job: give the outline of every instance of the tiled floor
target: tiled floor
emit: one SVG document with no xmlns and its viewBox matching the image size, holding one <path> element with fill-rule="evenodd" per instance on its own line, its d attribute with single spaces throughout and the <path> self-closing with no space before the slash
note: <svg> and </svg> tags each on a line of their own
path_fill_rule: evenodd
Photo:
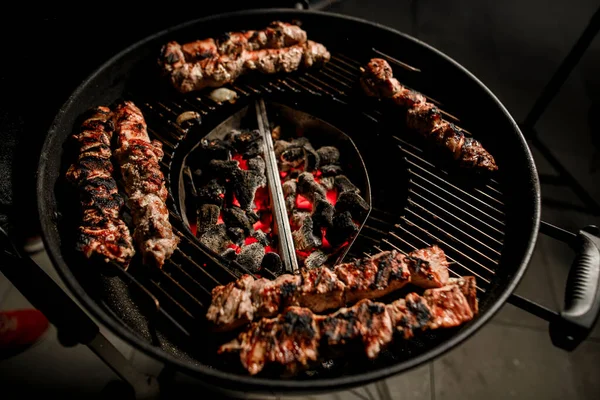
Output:
<svg viewBox="0 0 600 400">
<path fill-rule="evenodd" d="M 370 4 L 357 0 L 345 0 L 332 10 L 377 21 L 414 35 L 440 49 L 466 66 L 496 93 L 518 122 L 523 119 L 539 92 L 580 32 L 597 5 L 591 1 L 582 1 L 577 8 L 566 2 L 519 1 L 497 2 L 489 0 L 469 2 L 459 0 L 440 2 L 425 0 L 406 2 L 383 0 Z M 550 343 L 546 322 L 507 304 L 489 324 L 470 340 L 434 362 L 386 381 L 385 387 L 372 385 L 367 389 L 313 397 L 317 399 L 371 399 L 376 398 L 437 399 L 600 399 L 600 325 L 587 341 L 572 353 L 563 352 Z M 42 388 L 49 393 L 56 390 L 73 394 L 73 398 L 98 398 L 102 388 L 117 376 L 85 347 L 61 348 L 52 330 L 43 342 L 21 355 L 0 362 L 0 399 L 13 399 L 4 388 L 13 385 L 19 387 L 19 397 L 30 388 Z M 596 198 L 600 200 L 600 172 L 592 173 L 589 168 L 594 151 L 586 113 L 597 100 L 598 74 L 598 52 L 600 39 L 596 41 L 537 126 L 547 143 Z M 573 254 L 566 245 L 541 235 L 533 258 L 517 293 L 555 309 L 562 305 L 564 285 Z M 576 230 L 590 223 L 600 224 L 600 220 L 581 213 L 544 207 L 543 219 L 567 229 Z M 0 276 L 0 310 L 27 307 L 28 303 L 4 278 Z M 154 372 L 159 368 L 156 364 L 107 333 L 108 337 L 136 367 Z M 558 188 L 543 186 L 543 194 L 570 200 L 572 196 Z M 541 172 L 552 172 L 538 153 L 533 152 Z M 41 265 L 48 266 L 42 252 L 36 259 Z"/>
</svg>

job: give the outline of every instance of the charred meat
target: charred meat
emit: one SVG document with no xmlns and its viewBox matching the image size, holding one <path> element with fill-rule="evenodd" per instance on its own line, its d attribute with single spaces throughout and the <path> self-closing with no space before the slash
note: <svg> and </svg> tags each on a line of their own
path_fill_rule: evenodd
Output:
<svg viewBox="0 0 600 400">
<path fill-rule="evenodd" d="M 301 270 L 300 275 L 282 275 L 272 281 L 264 278 L 256 279 L 247 275 L 236 281 L 225 285 L 215 287 L 212 292 L 212 302 L 207 312 L 207 318 L 219 332 L 234 329 L 260 317 L 269 317 L 275 315 L 285 308 L 291 306 L 299 306 L 308 308 L 315 312 L 321 312 L 343 306 L 366 298 L 373 299 L 381 297 L 403 287 L 414 279 L 415 284 L 424 288 L 443 287 L 448 281 L 448 265 L 443 250 L 436 245 L 404 255 L 394 250 L 382 252 L 374 256 L 348 263 L 337 265 L 333 270 L 327 267 Z"/>
<path fill-rule="evenodd" d="M 169 220 L 169 213 L 165 203 L 168 195 L 163 176 L 159 163 L 163 156 L 162 145 L 157 141 L 151 141 L 147 132 L 147 126 L 141 110 L 133 103 L 128 100 L 117 105 L 114 110 L 114 119 L 117 147 L 115 154 L 118 161 L 135 227 L 133 236 L 137 244 L 143 259 L 144 264 L 154 265 L 161 268 L 177 247 L 180 239 L 175 235 Z"/>
<path fill-rule="evenodd" d="M 351 307 L 340 309 L 330 315 L 316 315 L 308 308 L 293 306 L 286 309 L 283 313 L 272 319 L 265 318 L 251 324 L 249 328 L 232 341 L 221 346 L 218 353 L 238 353 L 243 367 L 252 375 L 259 373 L 268 364 L 277 364 L 284 367 L 288 373 L 295 373 L 318 360 L 320 347 L 333 348 L 357 341 L 362 344 L 368 358 L 374 359 L 397 335 L 405 339 L 410 339 L 420 331 L 457 327 L 473 319 L 478 311 L 471 306 L 478 303 L 475 292 L 463 289 L 474 287 L 476 280 L 472 277 L 464 277 L 444 287 L 426 290 L 422 296 L 412 293 L 387 305 L 366 299 L 360 301 Z"/>
<path fill-rule="evenodd" d="M 78 148 L 77 161 L 70 166 L 66 174 L 67 179 L 78 189 L 82 208 L 82 220 L 79 229 L 77 248 L 88 258 L 98 256 L 106 262 L 113 261 L 127 269 L 135 251 L 130 231 L 121 216 L 124 200 L 119 192 L 116 181 L 113 176 L 114 167 L 111 160 L 112 152 L 110 144 L 114 131 L 114 126 L 111 119 L 111 110 L 106 107 L 96 107 L 84 121 L 79 130 L 72 138 Z"/>
<path fill-rule="evenodd" d="M 307 33 L 296 25 L 275 21 L 262 31 L 229 32 L 216 39 L 211 38 L 182 44 L 172 41 L 162 46 L 159 65 L 165 75 L 168 76 L 174 88 L 183 93 L 199 90 L 206 87 L 219 87 L 233 82 L 240 76 L 251 71 L 257 71 L 264 74 L 283 72 L 289 73 L 302 67 L 307 68 L 327 62 L 331 55 L 322 44 L 307 40 Z"/>
<path fill-rule="evenodd" d="M 408 127 L 418 132 L 428 140 L 445 150 L 464 167 L 493 171 L 498 169 L 494 158 L 488 151 L 484 149 L 481 143 L 466 135 L 453 124 L 443 119 L 440 111 L 421 94 L 405 87 L 393 76 L 392 68 L 384 59 L 374 58 L 365 66 L 360 83 L 365 93 L 369 96 L 388 99 L 407 110 L 406 121 Z"/>
</svg>

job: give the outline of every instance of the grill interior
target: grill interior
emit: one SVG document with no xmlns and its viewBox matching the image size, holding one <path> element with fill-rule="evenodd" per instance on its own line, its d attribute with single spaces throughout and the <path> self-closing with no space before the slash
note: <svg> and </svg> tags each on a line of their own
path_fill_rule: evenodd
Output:
<svg viewBox="0 0 600 400">
<path fill-rule="evenodd" d="M 134 101 L 144 113 L 151 137 L 162 142 L 165 154 L 162 163 L 171 193 L 168 203 L 173 229 L 182 238 L 179 247 L 161 271 L 133 265 L 127 272 L 115 267 L 113 277 L 105 277 L 97 293 L 99 300 L 114 317 L 120 319 L 146 340 L 194 364 L 199 363 L 221 367 L 228 361 L 214 358 L 214 347 L 230 338 L 223 335 L 216 338 L 204 331 L 204 315 L 210 300 L 210 291 L 215 285 L 224 284 L 249 271 L 239 266 L 226 267 L 222 260 L 202 245 L 193 235 L 182 217 L 177 194 L 180 190 L 182 157 L 216 126 L 238 109 L 247 105 L 258 95 L 310 113 L 336 126 L 353 139 L 362 155 L 370 179 L 372 210 L 345 259 L 371 255 L 380 251 L 394 249 L 404 253 L 436 243 L 443 248 L 451 262 L 450 271 L 455 276 L 472 275 L 476 277 L 481 301 L 485 301 L 485 293 L 492 283 L 498 266 L 504 239 L 504 212 L 503 195 L 499 182 L 488 178 L 475 178 L 453 173 L 452 167 L 411 133 L 405 132 L 404 122 L 397 117 L 398 113 L 384 105 L 365 98 L 357 87 L 361 63 L 343 54 L 332 52 L 332 59 L 324 68 L 282 77 L 245 77 L 229 87 L 239 94 L 236 104 L 217 104 L 203 93 L 186 96 L 173 96 L 168 93 L 152 94 L 133 84 L 124 96 Z M 386 359 L 409 357 L 443 341 L 451 332 L 425 333 L 409 343 L 399 343 L 371 364 L 384 363 Z M 385 57 L 393 65 L 398 79 L 419 91 L 418 74 L 373 48 L 368 57 Z M 352 364 L 342 361 L 324 363 L 324 368 L 308 372 L 305 376 L 352 373 Z M 197 111 L 203 122 L 181 127 L 176 123 L 177 116 L 186 111 Z M 446 118 L 462 125 L 453 115 L 446 113 Z M 237 362 L 226 367 L 235 371 Z M 350 117 L 348 110 L 360 110 Z"/>
</svg>

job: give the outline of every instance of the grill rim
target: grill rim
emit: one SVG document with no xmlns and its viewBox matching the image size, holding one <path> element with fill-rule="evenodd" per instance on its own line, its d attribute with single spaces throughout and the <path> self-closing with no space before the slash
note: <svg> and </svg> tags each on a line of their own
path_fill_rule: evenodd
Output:
<svg viewBox="0 0 600 400">
<path fill-rule="evenodd" d="M 174 365 L 179 369 L 198 378 L 211 379 L 215 387 L 231 385 L 255 392 L 294 391 L 305 393 L 353 387 L 389 377 L 414 368 L 445 353 L 467 339 L 481 328 L 497 313 L 520 282 L 527 268 L 537 241 L 541 215 L 541 192 L 537 170 L 530 150 L 517 124 L 502 103 L 477 77 L 456 61 L 437 49 L 411 36 L 383 25 L 360 18 L 320 11 L 271 8 L 238 11 L 214 15 L 189 21 L 159 32 L 129 46 L 104 63 L 79 85 L 59 110 L 49 130 L 41 152 L 37 176 L 37 197 L 43 240 L 53 265 L 74 295 L 91 313 L 120 337 L 139 350 L 164 363 Z M 54 182 L 48 171 L 56 161 L 57 155 L 52 153 L 57 147 L 61 121 L 72 108 L 79 98 L 89 92 L 90 84 L 108 69 L 113 68 L 118 61 L 136 52 L 142 46 L 169 34 L 198 24 L 235 17 L 251 17 L 255 15 L 279 17 L 320 15 L 331 20 L 344 20 L 360 25 L 365 25 L 397 35 L 426 49 L 451 64 L 477 85 L 495 104 L 509 122 L 518 138 L 529 168 L 527 173 L 534 199 L 531 231 L 521 261 L 485 312 L 449 339 L 417 356 L 390 366 L 355 375 L 304 381 L 270 379 L 240 375 L 203 366 L 193 366 L 139 339 L 135 333 L 108 314 L 86 292 L 62 257 L 60 239 L 55 237 L 56 231 L 55 199 L 53 194 Z"/>
</svg>

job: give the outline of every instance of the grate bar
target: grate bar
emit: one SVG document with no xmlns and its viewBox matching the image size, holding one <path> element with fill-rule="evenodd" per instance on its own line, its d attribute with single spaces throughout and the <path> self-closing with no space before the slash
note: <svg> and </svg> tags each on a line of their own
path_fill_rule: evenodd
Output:
<svg viewBox="0 0 600 400">
<path fill-rule="evenodd" d="M 352 84 L 351 86 L 352 81 L 349 79 L 340 74 L 334 70 L 330 69 L 324 69 L 318 72 L 320 73 L 320 74 L 328 77 L 328 78 L 333 80 L 341 85 L 342 85 L 348 88 L 352 88 Z M 343 82 L 342 79 L 347 81 L 350 83 Z"/>
<path fill-rule="evenodd" d="M 207 295 L 211 296 L 211 291 L 206 288 L 187 272 L 184 269 L 181 265 L 176 263 L 170 260 L 170 264 L 177 269 L 179 273 L 183 274 L 186 278 L 196 285 L 199 289 Z"/>
<path fill-rule="evenodd" d="M 409 193 L 416 196 L 442 211 L 453 218 L 460 223 L 475 231 L 502 246 L 503 244 L 502 242 L 481 230 L 458 217 L 454 214 L 447 211 L 423 196 L 419 193 L 409 188 Z M 417 203 L 418 202 L 413 201 L 414 204 L 428 212 L 432 214 L 436 218 L 450 225 L 451 224 L 440 217 L 435 215 L 424 207 Z M 464 233 L 469 236 L 474 240 L 483 245 L 489 248 L 490 250 L 500 254 L 500 252 L 490 247 L 472 236 Z"/>
<path fill-rule="evenodd" d="M 435 193 L 432 192 L 421 185 L 411 180 L 410 183 L 428 193 L 440 200 L 450 205 L 461 212 L 469 216 L 478 222 L 486 226 L 500 234 L 503 235 L 505 234 L 502 231 L 494 227 L 486 222 L 475 216 L 467 213 L 465 210 L 461 208 L 457 205 L 449 201 Z"/>
<path fill-rule="evenodd" d="M 392 243 L 386 239 L 382 240 L 396 250 L 400 252 L 405 255 L 408 254 L 408 253 Z M 456 272 L 451 268 L 449 267 L 448 269 L 449 273 L 456 277 L 460 278 L 462 276 Z M 401 240 L 408 245 L 414 250 L 415 250 L 419 249 L 417 247 L 409 243 L 398 237 L 397 238 Z M 480 286 L 476 286 L 476 289 L 484 293 L 485 293 L 485 289 L 481 288 Z M 423 241 L 424 242 L 426 246 L 431 246 L 430 245 Z M 381 249 L 376 246 L 375 246 L 378 250 L 382 251 Z"/>
<path fill-rule="evenodd" d="M 320 84 L 332 90 L 337 92 L 338 95 L 346 96 L 346 93 L 334 87 L 320 79 L 311 74 L 306 74 Z M 334 96 L 333 94 L 330 95 Z"/>
<path fill-rule="evenodd" d="M 412 72 L 420 72 L 422 71 L 418 68 L 414 67 L 401 61 L 386 54 L 372 47 L 372 51 L 391 62 L 403 68 Z"/>
<path fill-rule="evenodd" d="M 448 259 L 449 263 L 458 265 L 481 280 L 487 284 L 490 284 L 490 281 L 474 271 L 466 267 L 448 255 L 446 255 L 447 259 Z M 412 235 L 419 240 L 426 246 L 432 246 L 428 242 L 414 235 L 403 227 L 400 228 L 404 230 Z M 391 236 L 402 241 L 407 243 L 395 233 L 391 233 Z M 451 269 L 449 266 L 449 270 L 458 277 L 462 276 Z M 387 243 L 393 246 L 393 244 L 386 240 L 386 244 Z M 410 245 L 415 249 L 417 249 L 417 247 Z"/>
<path fill-rule="evenodd" d="M 188 318 L 195 319 L 193 315 L 174 298 L 173 297 L 170 293 L 163 288 L 161 287 L 160 283 L 155 281 L 151 279 L 150 282 L 154 287 L 154 288 L 160 292 L 162 296 L 167 299 L 172 303 L 178 308 L 178 312 L 181 312 L 185 314 Z"/>
<path fill-rule="evenodd" d="M 463 190 L 459 188 L 455 185 L 440 177 L 429 171 L 421 166 L 417 165 L 414 161 L 406 159 L 408 160 L 406 161 L 432 176 L 445 183 L 451 187 L 467 195 L 492 209 L 498 213 L 503 215 L 504 213 L 498 209 L 491 206 L 482 200 Z M 406 153 L 410 154 L 411 156 L 424 163 L 432 167 L 438 169 L 434 165 L 413 154 L 403 148 L 402 150 Z M 447 172 L 442 170 L 443 174 L 447 176 L 449 175 Z M 494 199 L 499 203 L 503 205 L 503 202 L 497 199 Z"/>
<path fill-rule="evenodd" d="M 495 264 L 498 264 L 498 261 L 493 259 L 486 255 L 475 249 L 471 246 L 462 241 L 460 241 L 454 236 L 435 225 L 410 209 L 406 208 L 404 209 L 429 225 L 436 229 L 443 234 L 453 241 L 461 243 L 467 248 L 477 254 Z M 490 268 L 480 265 L 485 269 L 492 273 L 495 273 Z"/>
<path fill-rule="evenodd" d="M 194 296 L 187 290 L 176 280 L 169 274 L 161 268 L 160 272 L 161 276 L 175 286 L 189 297 L 189 301 L 193 302 L 197 307 L 198 305 L 201 309 L 204 305 Z"/>
<path fill-rule="evenodd" d="M 462 252 L 458 250 L 454 247 L 445 242 L 436 236 L 430 233 L 426 230 L 415 223 L 409 220 L 405 217 L 403 217 L 406 223 L 416 228 L 432 239 L 444 246 L 448 249 L 450 249 L 459 255 L 477 265 L 487 271 L 491 271 L 492 275 L 494 272 L 477 261 L 466 255 Z M 451 260 L 453 262 L 468 270 L 472 273 L 483 279 L 483 277 L 465 266 L 461 263 L 455 260 Z M 400 225 L 396 225 L 397 228 L 406 229 Z M 485 281 L 488 283 L 491 281 L 487 280 Z M 449 261 L 450 257 L 448 257 Z"/>
</svg>

